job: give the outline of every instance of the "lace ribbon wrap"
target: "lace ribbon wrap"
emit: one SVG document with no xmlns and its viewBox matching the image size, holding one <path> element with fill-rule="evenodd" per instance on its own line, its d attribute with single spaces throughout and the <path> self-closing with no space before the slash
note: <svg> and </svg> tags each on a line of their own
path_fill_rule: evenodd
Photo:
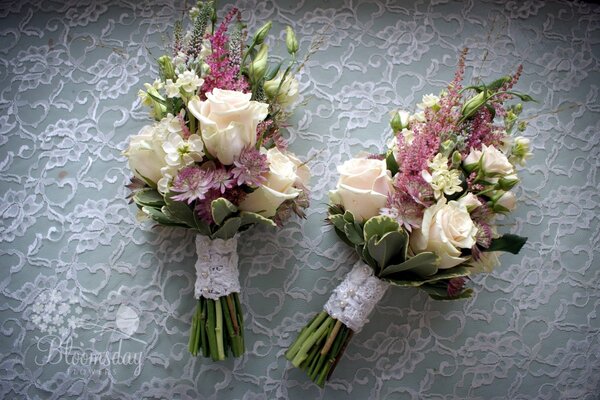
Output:
<svg viewBox="0 0 600 400">
<path fill-rule="evenodd" d="M 354 332 L 359 332 L 368 320 L 368 316 L 385 293 L 390 284 L 373 276 L 373 269 L 362 262 L 358 261 L 337 288 L 336 288 L 324 307 L 325 311 L 332 317 L 340 321 Z"/>
<path fill-rule="evenodd" d="M 198 257 L 195 266 L 196 271 L 195 294 L 196 298 L 202 297 L 216 300 L 221 297 L 236 292 L 240 292 L 237 245 L 237 235 L 232 238 L 227 240 L 219 239 L 211 239 L 204 235 L 196 235 L 196 251 Z"/>
</svg>

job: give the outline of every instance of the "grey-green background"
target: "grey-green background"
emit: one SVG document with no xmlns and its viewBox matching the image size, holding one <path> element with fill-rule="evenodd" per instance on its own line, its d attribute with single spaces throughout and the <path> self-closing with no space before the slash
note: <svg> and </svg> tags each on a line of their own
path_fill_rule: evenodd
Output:
<svg viewBox="0 0 600 400">
<path fill-rule="evenodd" d="M 323 40 L 299 76 L 304 104 L 298 106 L 286 133 L 293 151 L 312 162 L 312 204 L 306 221 L 292 220 L 282 230 L 254 229 L 244 234 L 239 246 L 248 353 L 243 358 L 219 363 L 189 356 L 186 345 L 193 304 L 193 235 L 174 229 L 154 229 L 136 220 L 134 207 L 127 204 L 124 185 L 129 174 L 122 152 L 129 137 L 150 121 L 135 94 L 157 75 L 155 60 L 168 44 L 174 23 L 187 7 L 180 1 L 72 1 L 0 1 L 0 397 L 8 399 L 437 399 L 598 399 L 600 390 L 599 189 L 599 105 L 600 9 L 592 3 L 531 0 L 521 1 L 237 1 L 252 31 L 270 18 L 275 24 L 270 42 L 274 59 L 284 51 L 284 25 L 294 26 L 304 53 L 312 41 Z M 390 289 L 372 315 L 370 323 L 353 340 L 327 388 L 320 390 L 284 360 L 283 353 L 310 315 L 319 310 L 356 258 L 323 223 L 328 191 L 336 182 L 336 166 L 360 150 L 382 150 L 389 136 L 389 111 L 399 107 L 411 109 L 424 93 L 438 92 L 453 76 L 457 55 L 462 47 L 470 47 L 468 76 L 493 77 L 511 72 L 522 62 L 525 70 L 518 87 L 540 101 L 525 108 L 530 123 L 525 135 L 531 139 L 535 156 L 523 170 L 517 212 L 503 222 L 501 229 L 530 237 L 519 256 L 504 256 L 502 267 L 469 283 L 477 294 L 470 300 L 450 303 L 434 302 L 415 290 Z M 139 357 L 139 364 L 90 366 L 74 356 L 94 351 Z M 122 315 L 140 318 L 128 337 L 119 334 Z M 73 339 L 61 354 L 48 340 L 53 334 Z"/>
</svg>

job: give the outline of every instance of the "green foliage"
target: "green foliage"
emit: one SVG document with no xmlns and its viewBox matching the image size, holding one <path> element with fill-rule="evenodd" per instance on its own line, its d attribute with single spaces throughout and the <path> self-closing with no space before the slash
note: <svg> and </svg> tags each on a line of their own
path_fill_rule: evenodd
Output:
<svg viewBox="0 0 600 400">
<path fill-rule="evenodd" d="M 407 274 L 400 278 L 394 278 L 386 277 L 382 279 L 396 286 L 407 287 L 418 287 L 425 284 L 447 279 L 468 276 L 471 272 L 469 267 L 462 265 L 460 265 L 452 268 L 439 270 L 436 274 L 428 277 L 422 278 L 414 274 Z"/>
<path fill-rule="evenodd" d="M 438 282 L 440 283 L 427 284 L 421 285 L 419 288 L 425 291 L 429 296 L 435 300 L 457 300 L 464 299 L 472 297 L 473 290 L 469 288 L 464 290 L 456 296 L 450 296 L 448 293 L 447 282 Z"/>
<path fill-rule="evenodd" d="M 234 217 L 226 220 L 224 224 L 218 228 L 216 232 L 211 235 L 211 238 L 228 239 L 232 238 L 238 231 L 241 225 L 241 217 Z"/>
<path fill-rule="evenodd" d="M 224 221 L 238 211 L 237 207 L 225 198 L 219 198 L 212 201 L 211 204 L 211 211 L 214 222 L 218 225 L 222 225 Z"/>
<path fill-rule="evenodd" d="M 506 234 L 498 238 L 492 239 L 490 246 L 481 250 L 485 252 L 496 251 L 500 251 L 509 252 L 513 254 L 518 254 L 526 242 L 528 238 L 512 234 Z"/>
<path fill-rule="evenodd" d="M 398 264 L 386 266 L 380 275 L 380 277 L 387 277 L 387 279 L 402 279 L 402 272 L 409 271 L 417 275 L 422 278 L 429 277 L 437 273 L 440 260 L 438 256 L 431 252 L 424 252 L 416 255 Z"/>
<path fill-rule="evenodd" d="M 145 188 L 136 192 L 133 197 L 133 201 L 140 207 L 146 206 L 151 207 L 158 208 L 162 207 L 165 203 L 163 196 L 156 190 L 151 188 Z"/>
<path fill-rule="evenodd" d="M 399 166 L 395 158 L 394 154 L 392 150 L 389 150 L 386 155 L 386 166 L 389 171 L 390 171 L 392 176 L 396 175 L 399 171 Z"/>
</svg>

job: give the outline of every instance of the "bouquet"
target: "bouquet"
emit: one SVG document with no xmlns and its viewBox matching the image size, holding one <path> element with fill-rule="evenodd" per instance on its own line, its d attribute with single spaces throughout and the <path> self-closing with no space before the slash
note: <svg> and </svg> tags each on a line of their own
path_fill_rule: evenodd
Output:
<svg viewBox="0 0 600 400">
<path fill-rule="evenodd" d="M 238 294 L 240 290 L 237 248 L 238 234 L 257 224 L 278 226 L 293 213 L 303 217 L 303 209 L 308 206 L 306 185 L 309 179 L 308 167 L 286 149 L 286 142 L 280 135 L 280 128 L 298 94 L 298 83 L 293 75 L 299 45 L 291 28 L 287 27 L 286 46 L 291 59 L 270 68 L 267 61 L 268 49 L 265 40 L 272 23 L 267 23 L 246 43 L 246 35 L 237 8 L 232 8 L 220 24 L 216 25 L 216 12 L 211 2 L 204 2 L 191 10 L 192 28 L 184 35 L 181 23 L 175 26 L 173 54 L 161 56 L 158 60 L 160 78 L 140 92 L 141 101 L 150 107 L 155 123 L 145 126 L 138 134 L 131 137 L 128 149 L 124 152 L 134 176 L 130 185 L 131 197 L 143 214 L 161 225 L 191 229 L 197 232 L 195 244 L 197 250 L 195 293 L 198 303 L 191 322 L 189 350 L 193 355 L 202 354 L 215 360 L 223 360 L 231 352 L 236 358 L 244 353 L 243 314 Z"/>
<path fill-rule="evenodd" d="M 454 80 L 439 96 L 425 95 L 415 114 L 399 110 L 390 121 L 394 136 L 385 154 L 365 154 L 347 161 L 337 169 L 340 175 L 336 190 L 330 191 L 330 205 L 327 219 L 341 240 L 355 249 L 360 259 L 330 297 L 321 312 L 306 325 L 286 353 L 286 357 L 296 367 L 303 369 L 315 383 L 322 387 L 333 371 L 350 339 L 367 321 L 367 317 L 390 286 L 417 287 L 436 300 L 450 300 L 471 297 L 472 290 L 464 286 L 469 276 L 483 272 L 489 272 L 498 265 L 498 252 L 507 251 L 517 255 L 527 238 L 497 232 L 497 217 L 513 210 L 516 202 L 512 189 L 519 181 L 515 168 L 530 156 L 528 139 L 514 135 L 514 131 L 524 131 L 526 124 L 517 120 L 522 108 L 522 104 L 506 105 L 509 100 L 533 101 L 532 97 L 511 90 L 519 78 L 522 66 L 513 75 L 503 77 L 489 84 L 462 87 L 466 50 L 460 57 Z"/>
</svg>

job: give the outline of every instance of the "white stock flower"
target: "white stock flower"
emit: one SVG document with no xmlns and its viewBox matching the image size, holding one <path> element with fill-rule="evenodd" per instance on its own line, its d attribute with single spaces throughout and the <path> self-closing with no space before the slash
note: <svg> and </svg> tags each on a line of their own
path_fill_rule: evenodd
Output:
<svg viewBox="0 0 600 400">
<path fill-rule="evenodd" d="M 184 90 L 187 94 L 195 94 L 199 87 L 203 85 L 204 81 L 203 79 L 198 77 L 193 71 L 186 70 L 182 73 L 178 74 L 177 80 L 175 83 L 179 88 Z"/>
<path fill-rule="evenodd" d="M 463 190 L 461 186 L 460 174 L 458 170 L 450 170 L 448 167 L 448 158 L 439 153 L 438 153 L 431 162 L 427 163 L 432 173 L 426 170 L 422 171 L 422 177 L 433 188 L 435 198 L 439 199 L 443 194 L 450 195 L 461 192 Z"/>
<path fill-rule="evenodd" d="M 381 160 L 361 158 L 353 158 L 345 162 L 337 168 L 340 176 L 336 189 L 329 193 L 330 200 L 332 204 L 339 204 L 352 213 L 358 221 L 366 220 L 379 214 L 379 210 L 386 206 L 388 195 L 393 191 L 391 174 L 387 169 L 385 160 Z"/>
<path fill-rule="evenodd" d="M 167 79 L 165 85 L 165 89 L 167 97 L 171 98 L 180 97 L 180 93 L 179 86 L 171 79 Z"/>
<path fill-rule="evenodd" d="M 184 167 L 198 161 L 201 161 L 204 155 L 202 139 L 197 134 L 192 135 L 186 140 L 176 133 L 170 133 L 163 145 L 163 149 L 166 154 L 165 159 L 167 164 L 172 167 Z"/>
<path fill-rule="evenodd" d="M 268 114 L 268 104 L 250 100 L 253 94 L 219 89 L 215 89 L 210 93 L 206 94 L 208 100 L 202 101 L 197 97 L 193 97 L 188 104 L 188 109 L 199 121 L 204 142 L 209 153 L 225 165 L 231 165 L 246 146 L 254 146 L 256 142 L 256 130 L 258 123 L 265 119 Z"/>
<path fill-rule="evenodd" d="M 266 151 L 267 159 L 269 166 L 269 171 L 266 176 L 266 182 L 261 185 L 253 192 L 247 195 L 238 207 L 241 210 L 259 213 L 265 217 L 271 217 L 275 215 L 279 206 L 285 201 L 296 198 L 302 191 L 295 186 L 307 187 L 310 177 L 310 172 L 307 166 L 289 152 L 281 152 L 278 148 L 273 148 Z"/>
<path fill-rule="evenodd" d="M 447 202 L 442 198 L 438 203 L 425 210 L 420 228 L 414 229 L 410 239 L 411 248 L 415 253 L 432 252 L 440 257 L 439 269 L 445 269 L 453 267 L 467 260 L 469 257 L 460 257 L 462 248 L 469 249 L 476 243 L 477 229 L 470 216 L 466 206 L 454 201 Z"/>
</svg>

